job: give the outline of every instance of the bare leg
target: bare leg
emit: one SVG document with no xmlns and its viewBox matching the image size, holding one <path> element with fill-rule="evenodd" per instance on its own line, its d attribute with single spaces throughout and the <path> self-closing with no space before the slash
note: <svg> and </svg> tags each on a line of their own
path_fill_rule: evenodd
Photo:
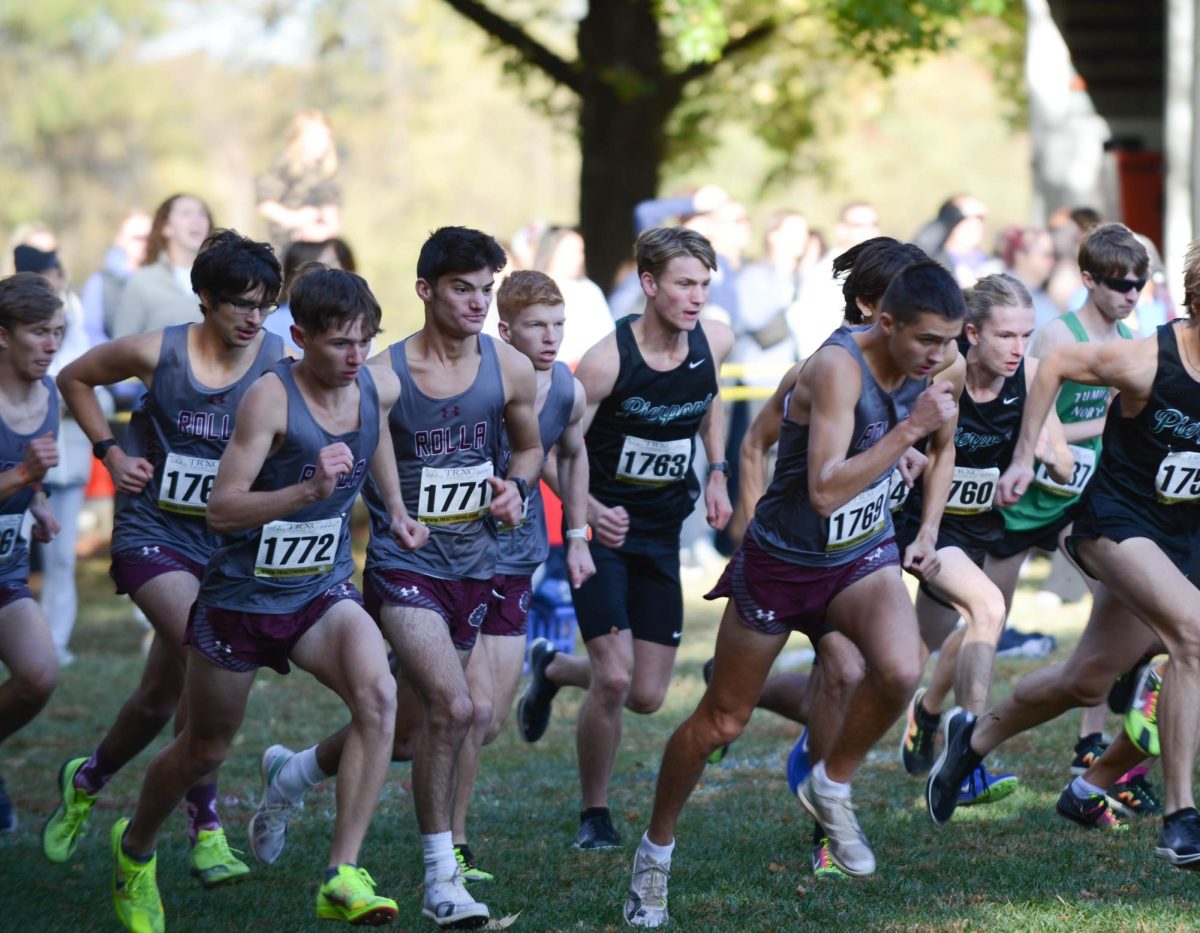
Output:
<svg viewBox="0 0 1200 933">
<path fill-rule="evenodd" d="M 1079 736 L 1083 737 L 1098 733 L 1104 734 L 1108 712 L 1107 704 L 1102 702 L 1093 706 L 1089 706 L 1082 711 Z"/>
<path fill-rule="evenodd" d="M 557 651 L 546 668 L 546 676 L 553 683 L 559 686 L 571 686 L 586 690 L 591 686 L 591 665 L 589 657 L 580 657 Z"/>
<path fill-rule="evenodd" d="M 58 666 L 55 649 L 43 614 L 37 603 L 27 598 L 21 598 L 0 609 L 0 658 L 9 669 L 11 677 L 0 686 L 0 741 L 6 739 L 32 720 L 48 701 L 58 683 Z"/>
<path fill-rule="evenodd" d="M 809 722 L 810 712 L 809 702 L 811 677 L 816 675 L 815 669 L 811 675 L 794 672 L 785 673 L 770 677 L 763 686 L 757 706 L 802 724 Z"/>
<path fill-rule="evenodd" d="M 1082 776 L 1084 780 L 1096 786 L 1106 788 L 1110 787 L 1129 771 L 1148 759 L 1128 738 L 1123 729 L 1104 753 Z"/>
<path fill-rule="evenodd" d="M 828 757 L 835 739 L 841 731 L 851 699 L 865 676 L 865 665 L 861 653 L 847 637 L 837 632 L 830 632 L 820 637 L 815 645 L 821 663 L 814 667 L 810 683 L 814 691 L 809 703 L 809 742 L 810 757 L 813 762 L 824 760 Z"/>
<path fill-rule="evenodd" d="M 965 636 L 965 626 L 960 626 L 950 633 L 942 645 L 927 687 L 921 699 L 921 706 L 928 713 L 936 715 L 942 712 L 948 695 L 953 688 L 960 648 Z"/>
<path fill-rule="evenodd" d="M 713 751 L 736 740 L 749 720 L 770 667 L 786 642 L 788 635 L 766 636 L 749 629 L 741 622 L 731 599 L 727 605 L 718 633 L 712 677 L 707 689 L 695 711 L 672 735 L 664 751 L 657 783 L 653 813 L 647 835 L 652 843 L 666 846 L 673 841 L 677 819 Z"/>
</svg>

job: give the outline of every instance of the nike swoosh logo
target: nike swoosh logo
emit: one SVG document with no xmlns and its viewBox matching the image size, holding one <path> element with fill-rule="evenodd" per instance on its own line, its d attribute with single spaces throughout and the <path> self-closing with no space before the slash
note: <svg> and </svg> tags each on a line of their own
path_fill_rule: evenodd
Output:
<svg viewBox="0 0 1200 933">
<path fill-rule="evenodd" d="M 705 359 L 701 358 L 703 359 L 689 362 L 689 369 L 694 369 L 705 362 Z"/>
<path fill-rule="evenodd" d="M 672 639 L 677 639 L 681 638 L 682 631 L 673 631 L 672 634 Z"/>
<path fill-rule="evenodd" d="M 1004 398 L 1002 403 L 1005 405 L 1010 405 L 1018 401 L 1020 397 Z"/>
</svg>

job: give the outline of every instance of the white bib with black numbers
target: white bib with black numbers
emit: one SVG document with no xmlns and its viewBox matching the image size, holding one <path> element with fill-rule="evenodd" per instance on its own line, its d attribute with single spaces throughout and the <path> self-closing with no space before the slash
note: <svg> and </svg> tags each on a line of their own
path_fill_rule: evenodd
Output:
<svg viewBox="0 0 1200 933">
<path fill-rule="evenodd" d="M 1164 504 L 1175 504 L 1194 503 L 1200 501 L 1200 453 L 1189 451 L 1178 451 L 1167 454 L 1160 463 L 1155 482 L 1158 501 Z"/>
<path fill-rule="evenodd" d="M 617 466 L 616 481 L 647 486 L 664 486 L 684 479 L 690 464 L 692 449 L 692 439 L 661 441 L 626 435 Z"/>
<path fill-rule="evenodd" d="M 263 526 L 254 571 L 256 577 L 277 577 L 323 574 L 334 570 L 342 526 L 342 517 L 306 522 L 275 521 Z"/>
<path fill-rule="evenodd" d="M 880 532 L 885 525 L 886 513 L 885 508 L 889 497 L 891 476 L 880 480 L 839 508 L 830 516 L 826 551 L 838 551 L 851 547 Z"/>
<path fill-rule="evenodd" d="M 1039 462 L 1034 479 L 1036 485 L 1052 493 L 1066 497 L 1072 497 L 1080 494 L 1094 473 L 1097 459 L 1095 450 L 1074 445 L 1067 445 L 1074 456 L 1074 470 L 1070 482 L 1066 484 L 1060 484 L 1050 476 L 1045 465 Z"/>
<path fill-rule="evenodd" d="M 8 561 L 14 554 L 19 538 L 24 516 L 20 514 L 12 514 L 8 515 L 0 515 L 0 562 Z"/>
<path fill-rule="evenodd" d="M 953 472 L 952 484 L 945 509 L 947 514 L 962 515 L 980 514 L 991 509 L 1000 471 L 995 467 L 982 469 L 956 466 Z"/>
<path fill-rule="evenodd" d="M 894 467 L 889 482 L 888 508 L 894 514 L 900 512 L 908 500 L 911 488 L 905 481 L 899 469 Z"/>
<path fill-rule="evenodd" d="M 418 506 L 418 520 L 425 524 L 448 524 L 474 521 L 487 516 L 492 497 L 491 487 L 487 481 L 494 473 L 492 461 L 488 461 L 474 466 L 447 468 L 422 467 Z"/>
<path fill-rule="evenodd" d="M 219 464 L 219 460 L 185 456 L 173 453 L 168 453 L 159 492 L 158 505 L 160 510 L 189 515 L 204 515 L 213 486 Z"/>
</svg>

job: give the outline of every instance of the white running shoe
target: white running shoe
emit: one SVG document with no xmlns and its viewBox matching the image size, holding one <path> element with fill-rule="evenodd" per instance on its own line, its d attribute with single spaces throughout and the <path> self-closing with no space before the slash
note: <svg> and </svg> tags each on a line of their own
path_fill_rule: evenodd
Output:
<svg viewBox="0 0 1200 933">
<path fill-rule="evenodd" d="M 489 920 L 490 914 L 486 905 L 475 900 L 468 892 L 463 883 L 461 872 L 456 871 L 452 877 L 439 880 L 426 887 L 422 911 L 423 916 L 435 922 L 439 927 L 466 928 L 481 927 Z"/>
<path fill-rule="evenodd" d="M 631 883 L 624 906 L 624 916 L 628 926 L 657 927 L 668 924 L 667 893 L 671 859 L 659 861 L 641 851 L 640 846 L 635 855 Z"/>
<path fill-rule="evenodd" d="M 803 805 L 824 829 L 829 841 L 830 856 L 835 864 L 847 874 L 858 877 L 873 874 L 876 868 L 876 860 L 857 821 L 854 809 L 849 797 L 843 798 L 821 795 L 815 791 L 812 775 L 799 789 L 798 796 Z"/>
<path fill-rule="evenodd" d="M 259 804 L 250 821 L 248 831 L 251 851 L 259 862 L 269 865 L 277 860 L 284 848 L 290 819 L 293 813 L 303 808 L 302 800 L 292 801 L 272 789 L 272 782 L 282 768 L 296 753 L 281 745 L 272 745 L 264 752 L 261 764 L 262 794 Z"/>
</svg>

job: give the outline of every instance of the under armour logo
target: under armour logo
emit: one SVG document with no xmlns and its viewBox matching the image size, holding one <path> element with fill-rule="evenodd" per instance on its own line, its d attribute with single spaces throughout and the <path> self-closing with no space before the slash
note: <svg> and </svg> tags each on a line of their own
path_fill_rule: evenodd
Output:
<svg viewBox="0 0 1200 933">
<path fill-rule="evenodd" d="M 141 549 L 142 556 L 148 556 L 152 554 L 160 554 L 160 546 L 143 546 Z"/>
<path fill-rule="evenodd" d="M 419 588 L 415 586 L 410 587 L 404 587 L 400 588 L 399 592 L 402 597 L 411 597 L 419 594 Z"/>
<path fill-rule="evenodd" d="M 441 415 L 444 420 L 448 419 L 452 417 L 456 417 L 460 415 L 460 407 L 456 405 L 445 407 L 441 410 Z"/>
<path fill-rule="evenodd" d="M 775 617 L 775 612 L 772 610 L 766 610 L 758 609 L 756 612 L 756 618 L 758 621 L 773 622 Z"/>
<path fill-rule="evenodd" d="M 213 646 L 216 651 L 227 656 L 232 655 L 232 646 L 229 644 L 217 639 L 214 639 Z"/>
</svg>

